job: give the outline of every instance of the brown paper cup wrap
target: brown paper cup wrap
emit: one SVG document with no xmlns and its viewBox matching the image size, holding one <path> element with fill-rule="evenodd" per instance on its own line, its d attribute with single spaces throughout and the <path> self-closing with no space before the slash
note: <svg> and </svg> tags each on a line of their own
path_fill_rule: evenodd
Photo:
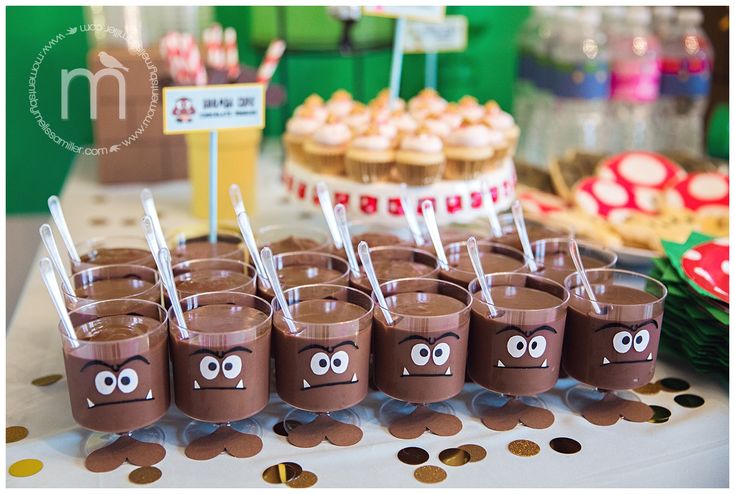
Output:
<svg viewBox="0 0 735 494">
<path fill-rule="evenodd" d="M 306 161 L 306 157 L 303 146 L 305 138 L 285 133 L 283 139 L 286 155 L 288 159 L 304 164 Z"/>
<path fill-rule="evenodd" d="M 466 180 L 473 179 L 480 175 L 484 169 L 490 168 L 492 164 L 492 158 L 470 160 L 466 159 L 455 159 L 447 158 L 444 173 L 444 178 L 448 180 Z"/>
<path fill-rule="evenodd" d="M 394 165 L 394 161 L 382 162 L 372 162 L 356 159 L 348 156 L 345 160 L 345 170 L 348 178 L 363 183 L 388 182 Z"/>
<path fill-rule="evenodd" d="M 315 152 L 306 146 L 304 149 L 306 163 L 308 168 L 317 173 L 323 174 L 340 176 L 345 174 L 345 165 L 344 150 L 340 149 L 333 152 Z"/>
</svg>

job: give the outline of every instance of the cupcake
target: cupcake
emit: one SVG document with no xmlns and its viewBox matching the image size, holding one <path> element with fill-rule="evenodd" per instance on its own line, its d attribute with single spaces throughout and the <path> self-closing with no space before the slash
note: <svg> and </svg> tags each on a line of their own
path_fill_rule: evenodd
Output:
<svg viewBox="0 0 735 494">
<path fill-rule="evenodd" d="M 422 127 L 416 135 L 406 136 L 401 141 L 400 148 L 396 153 L 396 173 L 399 180 L 409 185 L 427 185 L 433 183 L 441 177 L 444 164 L 443 144 L 441 139 Z"/>
<path fill-rule="evenodd" d="M 326 104 L 326 106 L 330 116 L 334 116 L 340 118 L 346 117 L 352 110 L 354 103 L 351 94 L 345 90 L 341 89 L 334 92 L 329 100 Z"/>
<path fill-rule="evenodd" d="M 507 140 L 507 150 L 506 155 L 514 155 L 520 135 L 520 129 L 516 124 L 512 116 L 502 110 L 496 102 L 491 100 L 485 104 L 486 113 L 484 119 L 484 123 L 492 129 L 503 133 Z"/>
<path fill-rule="evenodd" d="M 347 124 L 353 134 L 361 134 L 367 131 L 371 121 L 371 114 L 365 105 L 359 103 L 355 103 L 351 111 L 343 120 L 345 124 Z"/>
<path fill-rule="evenodd" d="M 406 105 L 405 100 L 398 98 L 391 102 L 390 92 L 390 88 L 385 88 L 379 92 L 374 99 L 369 102 L 369 106 L 386 109 L 390 112 L 395 111 L 405 111 Z"/>
<path fill-rule="evenodd" d="M 443 112 L 447 106 L 447 102 L 443 98 L 442 99 L 434 89 L 429 88 L 425 88 L 416 96 L 409 101 L 408 108 L 410 113 L 417 119 L 422 119 L 432 115 L 437 115 Z"/>
<path fill-rule="evenodd" d="M 446 123 L 451 129 L 455 129 L 459 127 L 463 122 L 463 118 L 459 112 L 458 105 L 455 103 L 449 103 L 443 113 L 439 115 L 439 119 Z"/>
<path fill-rule="evenodd" d="M 478 104 L 478 100 L 471 96 L 463 96 L 458 103 L 458 112 L 463 119 L 472 122 L 480 122 L 485 115 L 485 108 Z"/>
<path fill-rule="evenodd" d="M 451 132 L 452 128 L 444 121 L 437 118 L 428 118 L 421 123 L 425 129 L 430 133 L 438 136 L 443 140 L 445 140 Z"/>
<path fill-rule="evenodd" d="M 324 101 L 318 94 L 312 94 L 307 97 L 305 101 L 294 110 L 294 115 L 299 114 L 300 112 L 308 109 L 312 114 L 315 119 L 322 123 L 325 122 L 328 116 L 328 111 L 324 103 Z"/>
<path fill-rule="evenodd" d="M 351 133 L 347 125 L 344 123 L 337 121 L 335 117 L 331 116 L 326 123 L 317 129 L 304 143 L 304 151 L 306 162 L 315 172 L 334 175 L 344 175 L 344 156 L 351 138 Z"/>
<path fill-rule="evenodd" d="M 345 169 L 348 177 L 362 183 L 368 183 L 388 181 L 394 164 L 395 154 L 393 143 L 391 139 L 381 134 L 377 125 L 372 125 L 365 134 L 358 136 L 352 140 L 345 157 Z"/>
<path fill-rule="evenodd" d="M 400 136 L 410 135 L 415 133 L 418 128 L 418 124 L 414 118 L 410 114 L 402 112 L 393 112 L 390 120 L 396 127 Z"/>
<path fill-rule="evenodd" d="M 296 112 L 292 118 L 288 120 L 283 138 L 287 158 L 305 164 L 306 160 L 304 153 L 303 146 L 305 142 L 322 124 L 315 116 L 312 109 L 305 107 Z"/>
<path fill-rule="evenodd" d="M 492 164 L 491 160 L 494 152 L 489 129 L 484 125 L 465 121 L 459 128 L 452 131 L 446 140 L 446 162 L 444 177 L 451 180 L 466 180 L 475 178 L 485 169 L 490 168 Z"/>
</svg>

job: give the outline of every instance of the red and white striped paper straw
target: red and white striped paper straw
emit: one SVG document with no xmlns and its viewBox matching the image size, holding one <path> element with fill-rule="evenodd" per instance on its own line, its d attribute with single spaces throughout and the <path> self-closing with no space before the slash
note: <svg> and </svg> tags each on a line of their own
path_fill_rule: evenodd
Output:
<svg viewBox="0 0 735 494">
<path fill-rule="evenodd" d="M 285 41 L 278 39 L 271 42 L 266 52 L 265 56 L 258 69 L 256 79 L 257 82 L 261 82 L 267 84 L 269 83 L 278 65 L 286 47 Z"/>
</svg>

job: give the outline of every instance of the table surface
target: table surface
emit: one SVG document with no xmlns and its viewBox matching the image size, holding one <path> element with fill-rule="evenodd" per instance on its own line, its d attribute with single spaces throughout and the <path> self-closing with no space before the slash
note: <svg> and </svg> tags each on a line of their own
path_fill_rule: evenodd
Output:
<svg viewBox="0 0 735 494">
<path fill-rule="evenodd" d="M 442 466 L 449 475 L 439 486 L 487 487 L 538 486 L 602 487 L 623 486 L 728 486 L 729 445 L 728 396 L 725 387 L 693 372 L 687 364 L 664 359 L 659 361 L 655 378 L 680 377 L 692 384 L 689 392 L 703 397 L 706 404 L 693 410 L 674 403 L 674 392 L 640 396 L 643 401 L 671 409 L 671 419 L 662 424 L 620 422 L 612 427 L 595 427 L 567 409 L 562 400 L 564 390 L 575 383 L 567 378 L 542 397 L 556 416 L 554 425 L 542 431 L 519 426 L 508 432 L 491 432 L 468 410 L 471 399 L 481 388 L 471 383 L 450 403 L 464 423 L 462 431 L 454 437 L 440 437 L 428 434 L 412 441 L 393 438 L 378 419 L 377 412 L 385 396 L 373 391 L 358 408 L 365 434 L 361 443 L 344 449 L 327 443 L 306 451 L 295 447 L 271 431 L 273 425 L 282 419 L 287 409 L 274 392 L 267 408 L 256 417 L 263 430 L 263 450 L 254 458 L 240 459 L 222 455 L 211 461 L 198 462 L 185 458 L 179 434 L 189 420 L 173 406 L 160 424 L 166 432 L 166 458 L 157 465 L 164 474 L 153 486 L 238 486 L 265 487 L 261 474 L 267 466 L 290 460 L 317 474 L 319 487 L 372 486 L 421 487 L 413 476 L 414 467 L 400 463 L 395 455 L 403 447 L 420 446 L 431 454 L 428 464 Z M 6 447 L 6 468 L 18 460 L 29 458 L 41 459 L 45 467 L 33 477 L 18 478 L 5 474 L 9 487 L 39 487 L 43 486 L 94 487 L 130 486 L 127 476 L 135 467 L 127 464 L 110 473 L 94 474 L 85 470 L 80 445 L 89 433 L 75 424 L 70 412 L 65 379 L 48 387 L 32 386 L 31 379 L 64 370 L 55 314 L 34 262 L 7 334 L 7 425 L 25 425 L 30 436 Z M 104 186 L 97 185 L 94 159 L 79 159 L 66 183 L 61 198 L 71 230 L 76 239 L 116 234 L 139 235 L 142 210 L 139 201 L 140 185 Z M 277 143 L 266 142 L 258 173 L 261 206 L 254 225 L 290 222 L 321 224 L 322 219 L 312 213 L 293 212 L 278 181 L 280 156 Z M 183 181 L 152 185 L 164 230 L 192 222 L 188 209 L 190 185 Z M 486 460 L 458 467 L 444 466 L 437 457 L 441 450 L 469 443 L 479 444 L 489 452 Z M 541 453 L 533 457 L 516 457 L 507 450 L 509 441 L 526 438 L 541 445 Z M 583 449 L 575 455 L 561 455 L 550 448 L 549 441 L 556 437 L 572 437 L 581 443 Z"/>
</svg>

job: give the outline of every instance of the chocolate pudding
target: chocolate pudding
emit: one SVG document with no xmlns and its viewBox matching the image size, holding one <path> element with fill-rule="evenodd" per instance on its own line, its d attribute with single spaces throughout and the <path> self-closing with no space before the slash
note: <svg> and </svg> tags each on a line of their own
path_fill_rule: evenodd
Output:
<svg viewBox="0 0 735 494">
<path fill-rule="evenodd" d="M 182 235 L 178 236 L 175 242 L 176 245 L 171 252 L 172 260 L 174 264 L 187 260 L 219 258 L 224 258 L 244 261 L 245 259 L 242 247 L 242 239 L 237 235 L 226 233 L 218 233 L 217 240 L 215 243 L 210 243 L 208 235 L 186 238 Z"/>
<path fill-rule="evenodd" d="M 402 278 L 437 278 L 439 269 L 436 257 L 417 248 L 388 246 L 369 248 L 375 272 L 379 283 Z M 351 275 L 350 280 L 351 285 L 367 294 L 371 293 L 372 289 L 363 268 L 361 268 L 361 277 Z"/>
<path fill-rule="evenodd" d="M 349 267 L 345 260 L 337 256 L 319 252 L 305 252 L 289 252 L 273 256 L 274 262 L 281 285 L 283 290 L 300 286 L 312 284 L 323 284 L 348 285 Z M 260 278 L 258 284 L 258 295 L 269 301 L 273 299 L 274 294 L 270 285 L 266 286 Z"/>
<path fill-rule="evenodd" d="M 466 241 L 469 237 L 474 236 L 480 238 L 484 235 L 476 227 L 474 228 L 469 225 L 459 225 L 455 226 L 440 227 L 439 232 L 443 245 L 447 246 L 454 243 Z M 422 235 L 425 242 L 421 249 L 434 254 L 435 252 L 430 236 L 427 231 L 422 230 Z"/>
<path fill-rule="evenodd" d="M 327 233 L 320 229 L 297 225 L 271 225 L 259 229 L 256 236 L 256 242 L 259 248 L 269 247 L 274 255 L 292 252 L 305 251 L 325 251 L 329 250 L 331 244 L 330 239 Z"/>
<path fill-rule="evenodd" d="M 266 301 L 252 295 L 232 292 L 205 293 L 181 300 L 188 336 L 184 335 L 174 318 L 170 326 L 175 403 L 186 415 L 197 420 L 222 424 L 244 419 L 255 415 L 267 405 L 269 396 L 269 379 L 271 308 Z M 169 315 L 173 318 L 173 310 Z"/>
<path fill-rule="evenodd" d="M 568 294 L 562 286 L 538 276 L 519 273 L 513 274 L 486 275 L 497 313 L 495 317 L 491 316 L 488 305 L 484 301 L 477 279 L 471 283 L 470 290 L 473 294 L 468 365 L 468 372 L 473 381 L 490 390 L 509 396 L 527 396 L 542 393 L 552 388 L 557 381 L 561 362 Z"/>
<path fill-rule="evenodd" d="M 460 392 L 464 383 L 468 340 L 470 295 L 464 289 L 443 281 L 427 279 L 394 280 L 380 285 L 395 324 L 388 326 L 382 309 L 376 308 L 374 334 L 374 362 L 375 384 L 383 392 L 395 399 L 416 404 L 434 403 L 449 399 Z"/>
<path fill-rule="evenodd" d="M 354 289 L 329 285 L 310 285 L 285 291 L 298 333 L 294 334 L 290 332 L 278 303 L 274 301 L 274 337 L 277 392 L 284 401 L 297 408 L 318 413 L 334 411 L 349 408 L 361 402 L 367 394 L 372 318 L 372 303 L 369 297 Z M 300 290 L 304 297 L 314 296 L 312 292 L 330 290 L 338 295 L 333 299 L 312 298 L 298 301 L 296 290 Z"/>
<path fill-rule="evenodd" d="M 489 242 L 477 242 L 480 259 L 483 269 L 486 274 L 501 272 L 511 272 L 523 270 L 526 264 L 523 253 L 516 249 L 500 244 Z M 445 251 L 450 270 L 441 270 L 439 275 L 441 279 L 452 282 L 465 287 L 476 277 L 467 248 L 466 241 L 451 244 L 445 247 Z"/>
<path fill-rule="evenodd" d="M 86 305 L 69 313 L 78 339 L 74 342 L 64 335 L 64 357 L 72 414 L 76 422 L 83 427 L 100 432 L 124 433 L 151 425 L 165 414 L 170 403 L 168 359 L 165 310 L 153 302 L 115 299 Z"/>
<path fill-rule="evenodd" d="M 241 261 L 226 259 L 200 259 L 182 262 L 172 267 L 175 278 L 176 287 L 182 298 L 199 293 L 221 291 L 236 291 L 254 294 L 256 290 L 256 276 L 254 267 Z"/>
<path fill-rule="evenodd" d="M 653 378 L 661 329 L 666 291 L 665 287 L 655 280 L 639 274 L 625 271 L 600 269 L 586 271 L 598 300 L 602 314 L 596 313 L 586 294 L 576 273 L 566 278 L 565 283 L 571 294 L 567 318 L 564 348 L 563 367 L 570 376 L 582 382 L 603 390 L 622 390 L 635 388 L 649 382 Z"/>
<path fill-rule="evenodd" d="M 161 303 L 161 290 L 157 272 L 150 268 L 144 266 L 128 265 L 122 265 L 115 265 L 101 266 L 80 271 L 71 277 L 71 281 L 74 286 L 74 294 L 68 293 L 64 285 L 61 285 L 68 311 L 91 302 L 121 298 L 132 298 Z"/>
<path fill-rule="evenodd" d="M 567 228 L 556 225 L 549 225 L 527 217 L 524 218 L 529 240 L 532 243 L 542 239 L 553 238 L 573 238 L 573 233 Z M 516 230 L 512 214 L 508 213 L 499 216 L 499 220 L 501 225 L 503 235 L 499 238 L 489 237 L 484 240 L 502 243 L 508 245 L 522 251 L 521 242 Z"/>
<path fill-rule="evenodd" d="M 544 239 L 535 242 L 531 245 L 539 270 L 535 273 L 562 284 L 567 276 L 576 270 L 569 251 L 569 239 L 562 239 Z M 617 255 L 612 251 L 586 243 L 578 242 L 578 247 L 585 269 L 613 267 L 617 259 Z"/>
<path fill-rule="evenodd" d="M 278 254 L 291 252 L 315 250 L 319 247 L 319 244 L 312 239 L 290 236 L 281 240 L 273 242 L 266 243 L 261 247 L 269 247 L 274 254 Z"/>
</svg>

